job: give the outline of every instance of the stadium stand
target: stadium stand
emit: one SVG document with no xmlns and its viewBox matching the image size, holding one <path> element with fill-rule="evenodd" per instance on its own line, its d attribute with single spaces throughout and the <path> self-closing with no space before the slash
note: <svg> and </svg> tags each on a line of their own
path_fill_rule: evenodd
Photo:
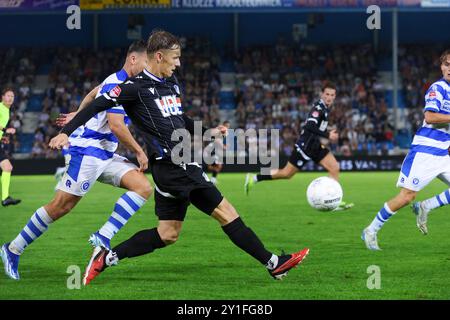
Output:
<svg viewBox="0 0 450 320">
<path fill-rule="evenodd" d="M 359 154 L 377 155 L 398 153 L 409 146 L 410 138 L 422 121 L 422 99 L 427 88 L 438 75 L 429 73 L 429 67 L 437 57 L 439 50 L 423 54 L 424 48 L 419 46 L 401 46 L 399 54 L 400 72 L 399 113 L 402 117 L 397 117 L 398 133 L 394 135 L 391 82 L 389 51 L 377 51 L 369 45 L 334 45 L 330 46 L 306 45 L 285 45 L 281 39 L 274 46 L 252 46 L 244 48 L 232 58 L 216 51 L 206 38 L 182 38 L 187 48 L 183 53 L 183 62 L 178 74 L 184 90 L 183 105 L 188 114 L 196 120 L 201 120 L 205 126 L 214 126 L 225 119 L 230 120 L 233 128 L 271 128 L 280 129 L 280 150 L 289 155 L 312 103 L 318 96 L 324 79 L 336 82 L 338 95 L 330 120 L 331 124 L 341 132 L 339 142 L 330 146 L 336 154 L 348 156 Z M 84 48 L 19 49 L 0 51 L 2 81 L 16 89 L 16 101 L 10 123 L 19 130 L 8 150 L 17 158 L 57 158 L 59 153 L 48 149 L 47 142 L 59 130 L 53 123 L 59 113 L 67 113 L 77 108 L 83 96 L 115 69 L 110 66 L 120 66 L 125 52 L 125 48 L 93 50 Z M 20 68 L 15 67 L 18 59 Z"/>
</svg>

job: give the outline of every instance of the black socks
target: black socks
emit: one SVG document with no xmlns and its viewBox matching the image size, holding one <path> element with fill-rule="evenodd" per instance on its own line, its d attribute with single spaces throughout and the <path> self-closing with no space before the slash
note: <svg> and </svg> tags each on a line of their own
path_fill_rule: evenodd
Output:
<svg viewBox="0 0 450 320">
<path fill-rule="evenodd" d="M 264 175 L 258 174 L 256 177 L 258 182 L 261 181 L 268 180 L 272 180 L 272 175 Z"/>
<path fill-rule="evenodd" d="M 157 228 L 153 228 L 140 231 L 127 240 L 121 243 L 111 250 L 116 253 L 120 261 L 124 258 L 129 258 L 143 255 L 152 252 L 156 249 L 165 247 L 165 243 L 161 239 L 157 231 Z"/>
<path fill-rule="evenodd" d="M 221 227 L 234 244 L 246 252 L 259 261 L 264 265 L 271 259 L 272 253 L 266 250 L 263 244 L 252 230 L 246 226 L 240 217 L 239 217 L 227 225 Z"/>
</svg>

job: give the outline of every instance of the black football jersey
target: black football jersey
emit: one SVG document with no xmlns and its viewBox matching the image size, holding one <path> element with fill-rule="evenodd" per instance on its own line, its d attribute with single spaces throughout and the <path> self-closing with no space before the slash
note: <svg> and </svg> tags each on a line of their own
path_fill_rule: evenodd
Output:
<svg viewBox="0 0 450 320">
<path fill-rule="evenodd" d="M 170 159 L 172 149 L 181 141 L 180 136 L 175 130 L 180 129 L 186 129 L 192 134 L 194 130 L 194 122 L 184 114 L 181 101 L 181 95 L 179 83 L 174 76 L 166 79 L 157 77 L 146 70 L 135 77 L 127 79 L 124 83 L 119 84 L 108 92 L 97 98 L 87 107 L 82 110 L 62 131 L 69 134 L 75 124 L 82 123 L 94 114 L 102 111 L 115 105 L 122 105 L 133 124 L 146 143 L 149 159 L 158 159 L 165 158 Z"/>
<path fill-rule="evenodd" d="M 303 143 L 308 142 L 314 139 L 318 139 L 321 137 L 328 138 L 329 134 L 327 130 L 328 126 L 328 120 L 330 112 L 328 108 L 322 100 L 316 102 L 309 113 L 302 130 L 300 136 L 298 143 L 303 142 Z"/>
</svg>

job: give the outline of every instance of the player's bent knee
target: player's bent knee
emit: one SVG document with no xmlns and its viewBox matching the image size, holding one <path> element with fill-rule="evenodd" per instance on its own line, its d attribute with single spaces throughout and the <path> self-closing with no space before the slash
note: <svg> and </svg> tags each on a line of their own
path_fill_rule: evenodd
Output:
<svg viewBox="0 0 450 320">
<path fill-rule="evenodd" d="M 147 179 L 146 182 L 141 185 L 137 190 L 133 190 L 137 193 L 144 198 L 147 199 L 152 195 L 153 191 L 153 189 L 150 183 L 149 183 Z"/>
<path fill-rule="evenodd" d="M 178 239 L 179 235 L 176 231 L 167 231 L 161 234 L 160 235 L 161 239 L 166 245 L 170 245 L 175 243 Z"/>
</svg>

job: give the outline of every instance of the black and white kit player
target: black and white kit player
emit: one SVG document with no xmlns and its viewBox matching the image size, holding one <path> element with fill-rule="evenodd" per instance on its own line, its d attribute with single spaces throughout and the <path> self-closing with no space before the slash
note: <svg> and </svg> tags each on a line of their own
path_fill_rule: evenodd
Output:
<svg viewBox="0 0 450 320">
<path fill-rule="evenodd" d="M 212 175 L 210 179 L 213 184 L 218 184 L 218 174 L 222 171 L 223 167 L 223 162 L 222 160 L 225 154 L 226 146 L 226 136 L 221 138 L 216 138 L 205 147 L 206 154 L 211 156 L 214 162 L 207 166 L 208 171 L 212 173 Z M 228 129 L 230 128 L 230 121 L 225 121 L 221 124 Z M 218 153 L 215 151 L 219 151 Z"/>
<path fill-rule="evenodd" d="M 322 138 L 328 139 L 332 142 L 337 142 L 339 135 L 335 129 L 328 131 L 329 119 L 332 106 L 336 97 L 336 88 L 334 84 L 327 82 L 322 87 L 321 99 L 315 103 L 310 111 L 302 129 L 300 136 L 294 146 L 293 151 L 285 167 L 281 169 L 272 170 L 270 175 L 254 175 L 248 174 L 245 183 L 245 190 L 247 194 L 256 183 L 267 180 L 288 179 L 292 178 L 309 161 L 313 161 L 325 168 L 328 172 L 330 177 L 338 181 L 340 171 L 338 162 L 330 150 L 321 143 Z M 341 210 L 351 208 L 354 204 L 342 202 L 336 210 Z"/>
<path fill-rule="evenodd" d="M 147 49 L 148 57 L 148 68 L 137 76 L 117 86 L 107 93 L 97 98 L 87 107 L 78 113 L 76 117 L 64 127 L 60 134 L 49 143 L 52 148 L 59 148 L 67 142 L 67 136 L 97 113 L 108 109 L 117 104 L 121 104 L 146 143 L 150 167 L 155 185 L 155 210 L 159 220 L 158 227 L 141 231 L 109 251 L 99 247 L 95 249 L 87 268 L 83 283 L 87 284 L 109 265 L 117 264 L 118 260 L 143 255 L 173 243 L 177 240 L 186 214 L 187 208 L 191 203 L 201 211 L 215 218 L 233 243 L 266 266 L 272 276 L 277 279 L 282 277 L 292 268 L 302 261 L 310 249 L 305 249 L 293 254 L 278 256 L 268 251 L 253 231 L 245 225 L 234 208 L 207 178 L 201 167 L 197 163 L 185 164 L 178 164 L 172 161 L 171 151 L 179 143 L 170 139 L 176 129 L 187 129 L 192 135 L 194 131 L 194 122 L 182 112 L 180 86 L 172 73 L 180 64 L 181 49 L 178 39 L 166 31 L 155 31 L 150 36 Z M 226 128 L 219 126 L 218 131 L 226 134 Z"/>
</svg>

